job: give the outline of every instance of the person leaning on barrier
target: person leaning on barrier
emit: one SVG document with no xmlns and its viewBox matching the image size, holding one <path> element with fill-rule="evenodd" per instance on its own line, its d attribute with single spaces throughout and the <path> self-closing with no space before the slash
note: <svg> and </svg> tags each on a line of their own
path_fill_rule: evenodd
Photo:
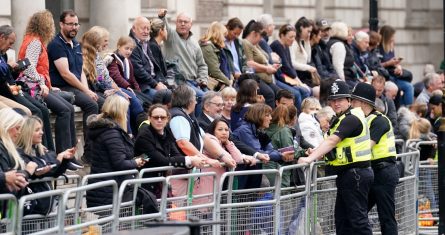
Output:
<svg viewBox="0 0 445 235">
<path fill-rule="evenodd" d="M 336 184 L 337 188 L 337 192 L 335 210 L 335 225 L 337 234 L 373 234 L 368 219 L 368 193 L 373 181 L 373 172 L 370 167 L 371 153 L 371 146 L 369 132 L 363 112 L 360 108 L 354 108 L 350 107 L 350 94 L 348 86 L 344 81 L 336 80 L 330 87 L 328 98 L 330 102 L 330 106 L 334 109 L 336 116 L 331 123 L 327 138 L 314 150 L 310 152 L 309 156 L 299 158 L 298 163 L 309 163 L 322 158 L 325 154 L 326 168 L 327 173 L 337 174 Z"/>
<path fill-rule="evenodd" d="M 399 172 L 396 164 L 396 154 L 395 139 L 391 122 L 387 116 L 377 111 L 375 105 L 376 93 L 374 87 L 366 83 L 358 83 L 354 88 L 351 95 L 353 108 L 361 108 L 365 115 L 370 132 L 371 145 L 372 154 L 371 165 L 374 172 L 374 181 L 371 187 L 368 197 L 368 210 L 369 212 L 376 203 L 381 229 L 383 235 L 393 234 L 397 234 L 397 222 L 395 218 L 395 189 L 399 179 Z"/>
</svg>

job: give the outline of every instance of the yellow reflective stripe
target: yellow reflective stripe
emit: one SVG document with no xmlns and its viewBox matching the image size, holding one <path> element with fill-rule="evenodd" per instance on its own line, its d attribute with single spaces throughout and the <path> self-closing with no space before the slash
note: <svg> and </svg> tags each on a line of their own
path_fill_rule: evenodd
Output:
<svg viewBox="0 0 445 235">
<path fill-rule="evenodd" d="M 362 142 L 370 140 L 370 138 L 368 134 L 366 133 L 364 136 L 360 137 L 354 139 L 354 142 L 357 144 L 362 143 Z"/>
<path fill-rule="evenodd" d="M 369 149 L 365 149 L 367 150 L 357 151 L 356 153 L 356 157 L 361 157 L 366 156 L 371 154 L 371 150 Z"/>
</svg>

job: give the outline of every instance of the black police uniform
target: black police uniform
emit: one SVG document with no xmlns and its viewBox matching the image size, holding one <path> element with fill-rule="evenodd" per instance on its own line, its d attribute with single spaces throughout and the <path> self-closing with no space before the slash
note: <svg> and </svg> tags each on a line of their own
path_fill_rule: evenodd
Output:
<svg viewBox="0 0 445 235">
<path fill-rule="evenodd" d="M 395 218 L 395 189 L 399 180 L 399 172 L 396 165 L 395 146 L 390 152 L 388 151 L 382 153 L 373 148 L 373 158 L 371 161 L 372 168 L 374 172 L 374 181 L 371 187 L 368 198 L 368 211 L 370 211 L 375 204 L 377 208 L 380 224 L 382 235 L 387 235 L 398 234 L 397 227 L 397 222 Z M 370 137 L 377 145 L 381 141 L 395 141 L 384 138 L 385 135 L 395 137 L 389 119 L 384 115 L 374 110 L 367 116 L 370 133 Z M 351 98 L 363 101 L 375 107 L 375 90 L 371 85 L 364 83 L 358 83 L 352 92 Z"/>
<path fill-rule="evenodd" d="M 337 188 L 337 193 L 335 209 L 335 218 L 336 234 L 372 234 L 372 230 L 369 223 L 367 210 L 368 202 L 368 193 L 373 181 L 373 172 L 370 166 L 370 160 L 365 160 L 346 164 L 341 166 L 327 165 L 326 169 L 331 173 L 337 174 L 336 184 Z M 347 138 L 353 138 L 363 134 L 363 128 L 367 128 L 365 121 L 356 116 L 351 114 L 351 108 L 345 111 L 346 116 L 342 119 L 343 113 L 334 119 L 330 126 L 331 131 L 337 124 L 338 126 L 332 134 L 337 135 L 343 141 Z M 349 88 L 345 82 L 336 80 L 329 91 L 329 100 L 341 98 L 350 98 Z M 338 158 L 334 149 L 328 154 L 331 158 Z M 341 141 L 337 146 L 342 143 Z"/>
</svg>

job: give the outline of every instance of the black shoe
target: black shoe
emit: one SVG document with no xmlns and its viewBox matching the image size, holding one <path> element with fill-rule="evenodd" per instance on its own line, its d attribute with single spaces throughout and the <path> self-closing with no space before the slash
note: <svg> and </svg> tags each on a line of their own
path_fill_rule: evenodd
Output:
<svg viewBox="0 0 445 235">
<path fill-rule="evenodd" d="M 72 165 L 78 169 L 82 169 L 84 168 L 83 164 L 80 163 L 76 158 L 72 158 L 70 161 L 69 165 Z"/>
</svg>

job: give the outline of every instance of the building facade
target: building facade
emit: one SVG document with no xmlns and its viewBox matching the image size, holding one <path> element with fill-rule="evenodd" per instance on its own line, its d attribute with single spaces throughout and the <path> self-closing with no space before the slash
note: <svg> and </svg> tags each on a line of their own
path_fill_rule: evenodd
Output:
<svg viewBox="0 0 445 235">
<path fill-rule="evenodd" d="M 304 16 L 311 19 L 325 18 L 331 21 L 342 20 L 356 30 L 368 28 L 369 12 L 369 0 L 0 0 L 0 24 L 9 24 L 15 27 L 18 36 L 15 48 L 19 48 L 28 18 L 36 11 L 48 8 L 55 16 L 56 27 L 58 27 L 58 18 L 62 9 L 73 9 L 78 13 L 81 26 L 78 37 L 93 25 L 100 25 L 110 30 L 110 49 L 114 49 L 116 40 L 120 36 L 128 34 L 133 19 L 140 14 L 149 17 L 155 17 L 159 8 L 168 8 L 168 18 L 173 25 L 176 14 L 180 12 L 186 12 L 193 17 L 193 26 L 192 30 L 196 38 L 202 35 L 212 21 L 220 21 L 225 22 L 232 17 L 238 17 L 245 23 L 264 13 L 269 13 L 273 15 L 277 29 L 281 24 L 288 23 L 294 24 L 299 17 Z M 413 72 L 415 80 L 422 80 L 424 65 L 430 63 L 435 65 L 437 69 L 443 58 L 444 45 L 443 30 L 443 2 L 439 0 L 379 0 L 378 4 L 379 8 L 379 25 L 388 24 L 396 28 L 396 50 L 397 56 L 405 58 L 402 65 Z"/>
</svg>

